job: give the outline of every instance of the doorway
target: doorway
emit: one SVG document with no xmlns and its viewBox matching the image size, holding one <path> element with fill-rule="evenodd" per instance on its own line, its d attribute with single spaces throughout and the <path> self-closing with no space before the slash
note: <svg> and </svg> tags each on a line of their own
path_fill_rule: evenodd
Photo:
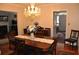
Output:
<svg viewBox="0 0 79 59">
<path fill-rule="evenodd" d="M 7 33 L 8 35 L 11 31 L 12 32 L 16 35 L 18 34 L 17 23 L 17 13 L 16 12 L 6 11 L 0 11 L 0 29 L 1 33 L 0 34 L 0 38 L 6 38 L 7 37 Z"/>
<path fill-rule="evenodd" d="M 66 18 L 67 12 L 65 11 L 54 11 L 53 14 L 53 35 L 58 37 L 58 39 L 59 37 L 58 42 L 63 43 L 65 38 L 66 28 Z"/>
</svg>

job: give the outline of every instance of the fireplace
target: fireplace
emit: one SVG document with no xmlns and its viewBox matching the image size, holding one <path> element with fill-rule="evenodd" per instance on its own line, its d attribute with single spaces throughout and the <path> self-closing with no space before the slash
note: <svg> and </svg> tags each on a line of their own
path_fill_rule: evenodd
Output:
<svg viewBox="0 0 79 59">
<path fill-rule="evenodd" d="M 7 33 L 7 25 L 0 25 L 0 38 L 4 38 Z"/>
</svg>

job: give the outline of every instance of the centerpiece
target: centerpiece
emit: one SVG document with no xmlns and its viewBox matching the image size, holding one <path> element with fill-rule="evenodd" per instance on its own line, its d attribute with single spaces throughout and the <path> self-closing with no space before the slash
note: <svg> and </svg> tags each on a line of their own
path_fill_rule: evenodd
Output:
<svg viewBox="0 0 79 59">
<path fill-rule="evenodd" d="M 34 35 L 37 31 L 37 24 L 36 23 L 33 25 L 31 25 L 27 27 L 27 33 L 30 34 L 31 38 L 34 39 Z"/>
</svg>

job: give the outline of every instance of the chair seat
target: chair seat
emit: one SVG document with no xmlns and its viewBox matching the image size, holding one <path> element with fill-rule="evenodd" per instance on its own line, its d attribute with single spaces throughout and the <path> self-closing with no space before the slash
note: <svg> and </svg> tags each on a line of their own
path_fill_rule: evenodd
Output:
<svg viewBox="0 0 79 59">
<path fill-rule="evenodd" d="M 67 39 L 64 41 L 72 42 L 73 43 L 78 41 L 75 39 Z"/>
</svg>

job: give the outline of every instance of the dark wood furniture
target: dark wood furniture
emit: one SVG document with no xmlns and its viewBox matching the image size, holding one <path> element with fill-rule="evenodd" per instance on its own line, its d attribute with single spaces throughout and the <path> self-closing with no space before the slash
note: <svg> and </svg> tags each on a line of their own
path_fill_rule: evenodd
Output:
<svg viewBox="0 0 79 59">
<path fill-rule="evenodd" d="M 79 34 L 79 30 L 71 30 L 70 37 L 71 38 L 65 39 L 65 43 L 64 41 L 65 45 L 67 41 L 68 43 L 69 41 L 70 47 L 71 45 L 73 50 L 73 47 L 77 47 L 78 49 L 78 42 Z M 76 45 L 74 45 L 75 42 Z"/>
<path fill-rule="evenodd" d="M 37 54 L 40 54 L 41 50 L 43 53 L 43 51 L 47 51 L 50 52 L 51 53 L 54 48 L 54 46 L 57 46 L 53 44 L 57 42 L 53 42 L 55 41 L 52 39 L 38 38 L 32 39 L 28 36 L 22 35 L 17 35 L 19 36 L 15 36 L 15 40 L 20 40 L 17 42 L 20 42 L 20 45 L 19 43 L 15 45 L 18 46 L 18 44 L 20 49 L 22 47 L 25 48 L 20 50 L 23 51 L 25 51 L 26 52 L 28 48 L 30 51 L 31 52 L 35 52 L 33 53 L 37 52 Z M 15 48 L 17 49 L 17 47 Z M 26 50 L 26 48 L 27 48 L 27 49 Z M 52 48 L 52 49 L 51 50 L 51 48 Z M 17 50 L 17 51 L 18 51 L 19 50 Z M 50 50 L 51 51 L 49 51 L 49 50 Z M 25 52 L 23 52 L 23 53 L 24 53 Z M 21 46 L 21 47 L 20 47 L 20 46 Z"/>
<path fill-rule="evenodd" d="M 45 28 L 44 31 L 44 35 L 46 36 L 50 36 L 51 29 L 49 28 Z"/>
<path fill-rule="evenodd" d="M 44 37 L 45 36 L 50 37 L 51 29 L 49 28 L 38 28 L 35 34 L 36 37 Z M 28 36 L 27 29 L 26 27 L 24 30 L 24 34 L 27 34 Z"/>
<path fill-rule="evenodd" d="M 54 37 L 53 39 L 54 41 L 49 47 L 47 50 L 43 51 L 42 52 L 41 50 L 42 54 L 47 54 L 45 55 L 50 54 L 48 55 L 52 54 L 56 55 L 56 50 L 57 42 L 57 38 Z"/>
<path fill-rule="evenodd" d="M 16 44 L 14 36 L 16 36 L 17 35 L 15 31 L 12 31 L 7 34 L 9 42 L 9 49 L 14 50 L 13 46 L 15 46 L 15 42 Z"/>
</svg>

